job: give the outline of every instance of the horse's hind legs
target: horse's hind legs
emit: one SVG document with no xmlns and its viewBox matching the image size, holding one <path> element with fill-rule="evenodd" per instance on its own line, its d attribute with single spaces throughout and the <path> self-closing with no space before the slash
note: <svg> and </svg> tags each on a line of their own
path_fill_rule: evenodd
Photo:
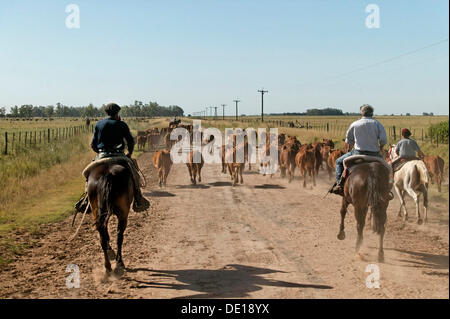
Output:
<svg viewBox="0 0 450 319">
<path fill-rule="evenodd" d="M 113 271 L 112 270 L 110 260 L 114 258 L 115 256 L 114 252 L 110 246 L 109 243 L 109 236 L 108 231 L 106 226 L 103 226 L 99 228 L 98 229 L 100 236 L 102 249 L 104 253 L 104 265 L 107 272 Z"/>
<path fill-rule="evenodd" d="M 341 216 L 341 220 L 339 233 L 338 233 L 337 237 L 339 240 L 343 240 L 345 239 L 344 222 L 347 211 L 348 203 L 344 200 L 346 199 L 342 199 L 342 204 L 340 212 Z"/>
<path fill-rule="evenodd" d="M 116 267 L 115 272 L 122 270 L 125 268 L 122 257 L 122 246 L 123 242 L 124 232 L 127 226 L 127 220 L 125 219 L 123 220 L 119 220 L 117 228 L 117 248 L 116 263 Z"/>
<path fill-rule="evenodd" d="M 358 232 L 356 245 L 355 249 L 355 253 L 358 254 L 363 241 L 363 233 L 367 211 L 367 207 L 366 209 L 356 208 L 355 206 L 355 216 L 357 220 L 357 232 Z"/>
<path fill-rule="evenodd" d="M 423 199 L 424 213 L 424 223 L 427 223 L 427 216 L 428 200 L 428 196 L 427 187 L 423 185 L 422 186 Z"/>
</svg>

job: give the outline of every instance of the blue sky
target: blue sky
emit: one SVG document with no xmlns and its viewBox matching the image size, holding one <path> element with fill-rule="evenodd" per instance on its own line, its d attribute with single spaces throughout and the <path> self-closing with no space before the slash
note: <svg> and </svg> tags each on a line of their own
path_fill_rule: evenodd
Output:
<svg viewBox="0 0 450 319">
<path fill-rule="evenodd" d="M 449 38 L 448 0 L 384 1 L 267 0 L 139 1 L 55 1 L 15 1 L 1 0 L 0 5 L 0 106 L 28 104 L 45 105 L 61 102 L 66 105 L 86 105 L 91 102 L 96 106 L 113 101 L 124 105 L 135 101 L 156 101 L 162 105 L 180 105 L 188 114 L 208 107 L 228 104 L 226 114 L 233 114 L 233 99 L 240 98 L 240 113 L 255 114 L 260 113 L 260 94 L 256 91 L 262 87 L 270 91 L 264 96 L 265 112 L 301 112 L 313 107 L 337 107 L 350 112 L 358 111 L 360 105 L 367 103 L 373 105 L 377 114 L 433 112 L 437 114 L 448 114 L 449 96 L 448 86 L 449 50 L 448 41 L 374 67 L 342 76 L 336 76 Z M 72 2 L 80 7 L 80 29 L 68 29 L 65 25 L 66 16 L 65 7 Z M 380 9 L 380 29 L 366 28 L 366 5 L 376 3 Z"/>
</svg>

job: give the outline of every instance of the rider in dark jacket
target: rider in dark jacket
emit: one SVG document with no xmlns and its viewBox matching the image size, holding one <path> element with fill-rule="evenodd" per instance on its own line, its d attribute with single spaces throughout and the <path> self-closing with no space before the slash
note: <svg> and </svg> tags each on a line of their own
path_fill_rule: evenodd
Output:
<svg viewBox="0 0 450 319">
<path fill-rule="evenodd" d="M 110 103 L 105 107 L 105 111 L 109 116 L 109 117 L 99 121 L 95 126 L 94 133 L 91 143 L 91 148 L 98 154 L 95 159 L 96 160 L 108 157 L 125 156 L 131 159 L 135 144 L 134 139 L 127 124 L 121 120 L 119 115 L 120 107 L 114 103 Z M 150 204 L 142 195 L 140 188 L 139 174 L 135 165 L 128 165 L 132 172 L 134 183 L 134 192 L 133 211 L 138 212 L 144 211 L 149 208 Z M 76 203 L 75 208 L 79 211 L 83 213 L 88 203 L 86 194 Z M 124 151 L 125 147 L 124 140 L 127 144 L 128 153 L 125 155 Z"/>
</svg>

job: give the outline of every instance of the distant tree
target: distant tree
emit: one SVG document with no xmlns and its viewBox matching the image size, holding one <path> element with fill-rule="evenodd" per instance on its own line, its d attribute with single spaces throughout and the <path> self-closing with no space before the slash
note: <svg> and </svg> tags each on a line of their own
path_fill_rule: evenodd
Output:
<svg viewBox="0 0 450 319">
<path fill-rule="evenodd" d="M 10 116 L 13 117 L 19 117 L 19 109 L 17 105 L 15 105 L 15 106 L 11 108 L 10 112 Z"/>
<path fill-rule="evenodd" d="M 45 109 L 45 116 L 50 117 L 54 116 L 54 106 L 52 105 L 48 105 Z"/>
<path fill-rule="evenodd" d="M 411 114 L 410 113 L 406 113 L 406 116 L 410 116 Z"/>
<path fill-rule="evenodd" d="M 19 109 L 19 117 L 25 117 L 27 118 L 32 117 L 32 113 L 33 107 L 32 105 L 22 105 Z"/>
<path fill-rule="evenodd" d="M 6 108 L 4 107 L 0 107 L 0 117 L 5 117 L 6 115 Z"/>
</svg>

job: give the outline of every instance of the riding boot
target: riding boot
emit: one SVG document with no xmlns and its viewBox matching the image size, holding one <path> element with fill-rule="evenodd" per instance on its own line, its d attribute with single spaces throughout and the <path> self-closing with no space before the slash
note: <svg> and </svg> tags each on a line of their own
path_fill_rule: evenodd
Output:
<svg viewBox="0 0 450 319">
<path fill-rule="evenodd" d="M 85 192 L 77 202 L 74 207 L 77 212 L 84 213 L 84 212 L 88 206 L 87 212 L 85 213 L 90 213 L 90 207 L 88 207 L 89 203 L 87 193 Z"/>
<path fill-rule="evenodd" d="M 139 185 L 136 186 L 138 187 L 135 186 L 134 194 L 133 209 L 136 212 L 140 212 L 145 211 L 150 207 L 150 203 L 142 194 Z"/>
<path fill-rule="evenodd" d="M 329 191 L 331 193 L 336 194 L 342 196 L 344 196 L 344 189 L 345 179 L 341 177 L 338 182 L 335 182 Z"/>
</svg>

